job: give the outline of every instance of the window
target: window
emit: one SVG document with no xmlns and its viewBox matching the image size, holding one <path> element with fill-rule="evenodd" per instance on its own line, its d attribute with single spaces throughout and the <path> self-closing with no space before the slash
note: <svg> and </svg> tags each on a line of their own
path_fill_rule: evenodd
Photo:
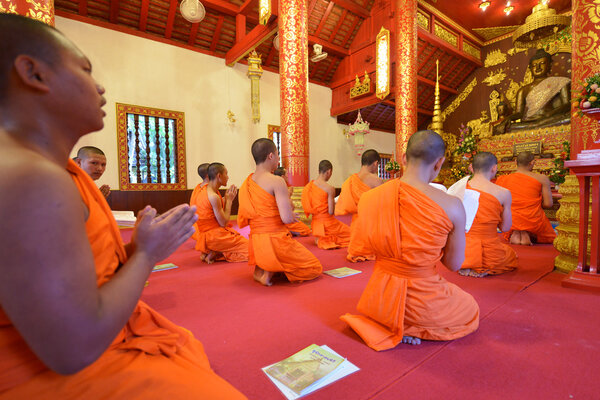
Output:
<svg viewBox="0 0 600 400">
<path fill-rule="evenodd" d="M 274 142 L 277 148 L 279 155 L 279 167 L 283 166 L 282 159 L 281 134 L 280 126 L 270 125 L 268 125 L 268 138 Z"/>
<path fill-rule="evenodd" d="M 187 189 L 186 176 L 184 122 L 184 112 L 179 112 L 117 103 L 117 127 L 119 158 L 119 177 L 121 190 L 183 190 Z"/>
<path fill-rule="evenodd" d="M 389 154 L 380 153 L 380 157 L 381 157 L 380 163 L 378 167 L 378 175 L 381 179 L 386 180 L 390 179 L 391 177 L 389 172 L 385 170 L 385 166 L 388 162 L 392 160 L 392 156 L 393 155 Z"/>
</svg>

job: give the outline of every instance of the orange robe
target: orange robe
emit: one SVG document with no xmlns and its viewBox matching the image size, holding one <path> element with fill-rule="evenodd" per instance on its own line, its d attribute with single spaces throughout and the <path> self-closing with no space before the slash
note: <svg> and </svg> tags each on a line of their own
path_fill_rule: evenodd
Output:
<svg viewBox="0 0 600 400">
<path fill-rule="evenodd" d="M 477 330 L 479 322 L 479 308 L 473 297 L 455 285 L 448 282 L 437 273 L 435 265 L 441 260 L 449 232 L 453 229 L 453 225 L 441 207 L 420 191 L 396 178 L 364 194 L 359 207 L 358 228 L 367 232 L 367 245 L 372 248 L 377 257 L 373 273 L 361 297 L 357 308 L 363 315 L 346 314 L 340 318 L 348 323 L 370 347 L 378 351 L 394 348 L 405 335 L 428 340 L 450 340 L 462 337 Z"/>
<path fill-rule="evenodd" d="M 212 371 L 202 346 L 189 331 L 174 324 L 141 301 L 136 306 L 129 320 L 100 358 L 84 369 L 72 375 L 60 375 L 46 368 L 30 349 L 0 307 L 0 399 L 84 399 L 88 400 L 114 398 L 174 399 L 192 398 L 215 399 L 245 399 L 243 395 Z M 119 265 L 126 261 L 126 254 L 117 225 L 103 196 L 86 173 L 69 160 L 68 170 L 71 174 L 89 211 L 86 230 L 94 256 L 98 287 L 111 279 Z"/>
<path fill-rule="evenodd" d="M 292 232 L 296 233 L 300 236 L 308 236 L 312 234 L 311 228 L 310 228 L 305 224 L 303 222 L 297 221 L 292 223 L 288 224 L 285 225 L 290 232 Z"/>
<path fill-rule="evenodd" d="M 208 190 L 204 189 L 197 196 L 193 205 L 197 206 L 196 214 L 199 215 L 195 225 L 198 233 L 195 249 L 206 254 L 212 251 L 222 253 L 226 261 L 231 262 L 241 262 L 248 261 L 248 240 L 230 227 L 224 227 L 220 226 L 214 214 L 214 211 L 208 197 Z M 221 200 L 222 205 L 223 199 L 220 193 L 217 192 Z"/>
<path fill-rule="evenodd" d="M 198 196 L 206 187 L 206 185 L 202 184 L 198 184 L 194 189 L 191 195 L 190 202 L 190 206 L 196 205 L 196 201 Z M 194 234 L 192 235 L 192 239 L 197 241 L 198 237 L 198 229 L 195 225 L 194 228 Z"/>
<path fill-rule="evenodd" d="M 503 207 L 496 197 L 486 192 L 481 191 L 468 186 L 469 189 L 474 190 L 480 193 L 479 204 L 475 218 L 469 231 L 466 235 L 466 245 L 465 260 L 461 268 L 466 269 L 471 269 L 478 273 L 485 273 L 493 275 L 511 271 L 517 267 L 517 256 L 514 250 L 509 246 L 503 243 L 497 233 L 497 228 L 502 220 Z"/>
<path fill-rule="evenodd" d="M 542 208 L 542 185 L 539 181 L 532 177 L 519 172 L 516 172 L 509 175 L 500 176 L 495 183 L 506 188 L 511 192 L 512 198 L 511 212 L 512 214 L 512 226 L 510 230 L 504 234 L 505 240 L 510 240 L 513 230 L 526 231 L 533 235 L 532 240 L 538 243 L 552 243 L 556 235 L 549 221 Z"/>
<path fill-rule="evenodd" d="M 311 181 L 304 188 L 302 194 L 302 203 L 305 214 L 308 216 L 312 213 L 312 228 L 313 234 L 317 239 L 317 244 L 320 249 L 332 249 L 349 246 L 351 232 L 350 227 L 335 218 L 333 215 L 329 214 L 328 195 L 326 192 Z"/>
<path fill-rule="evenodd" d="M 345 215 L 352 214 L 351 233 L 351 238 L 348 249 L 347 259 L 352 262 L 370 260 L 374 260 L 375 256 L 370 252 L 365 245 L 364 233 L 355 229 L 355 222 L 358 212 L 358 204 L 362 194 L 372 189 L 360 179 L 357 172 L 348 178 L 343 184 L 341 190 L 335 209 L 335 215 Z"/>
<path fill-rule="evenodd" d="M 249 265 L 258 266 L 264 270 L 274 272 L 284 272 L 287 278 L 292 282 L 309 280 L 318 277 L 322 271 L 322 266 L 317 258 L 301 244 L 292 238 L 290 233 L 281 220 L 275 197 L 264 190 L 253 180 L 251 174 L 246 178 L 239 191 L 238 225 L 242 227 L 250 225 Z"/>
</svg>

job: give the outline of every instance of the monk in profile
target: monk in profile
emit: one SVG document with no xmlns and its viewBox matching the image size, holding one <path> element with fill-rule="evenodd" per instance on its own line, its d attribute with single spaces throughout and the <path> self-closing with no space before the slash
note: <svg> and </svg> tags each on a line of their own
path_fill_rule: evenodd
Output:
<svg viewBox="0 0 600 400">
<path fill-rule="evenodd" d="M 228 169 L 221 163 L 212 163 L 208 168 L 208 183 L 205 190 L 201 191 L 197 197 L 195 205 L 198 218 L 196 225 L 198 233 L 195 249 L 205 254 L 204 261 L 209 264 L 213 263 L 215 259 L 221 257 L 230 262 L 241 262 L 248 261 L 248 240 L 237 232 L 228 226 L 230 217 L 232 204 L 238 192 L 237 186 L 233 185 L 227 189 L 224 200 L 219 191 L 219 187 L 228 185 Z"/>
<path fill-rule="evenodd" d="M 300 221 L 297 221 L 290 224 L 286 224 L 286 226 L 293 236 L 308 236 L 312 233 L 310 228 L 305 224 Z M 292 201 L 291 197 L 293 193 L 293 188 L 289 184 L 287 175 L 287 171 L 284 167 L 279 167 L 274 170 L 274 175 L 281 176 L 284 180 L 288 189 L 288 193 L 292 210 L 294 209 L 294 205 Z"/>
<path fill-rule="evenodd" d="M 51 399 L 164 398 L 241 399 L 246 398 L 212 371 L 201 343 L 188 331 L 176 325 L 139 300 L 145 282 L 156 263 L 168 256 L 190 237 L 196 216 L 193 207 L 182 205 L 159 215 L 149 205 L 139 212 L 131 243 L 124 245 L 117 226 L 105 199 L 92 180 L 69 156 L 74 145 L 85 134 L 103 129 L 104 88 L 93 79 L 91 62 L 74 44 L 51 26 L 14 14 L 0 14 L 0 168 L 7 173 L 0 175 L 0 192 L 12 194 L 0 196 L 0 274 L 0 399 Z"/>
<path fill-rule="evenodd" d="M 509 191 L 491 182 L 497 172 L 497 158 L 490 152 L 480 152 L 474 156 L 472 166 L 474 174 L 472 179 L 467 184 L 467 188 L 477 191 L 479 195 L 479 203 L 476 215 L 470 229 L 466 235 L 466 251 L 465 260 L 459 271 L 461 275 L 477 277 L 499 274 L 513 270 L 517 267 L 517 255 L 511 247 L 503 243 L 497 233 L 498 227 L 503 232 L 508 231 L 512 225 L 511 210 L 511 195 Z"/>
<path fill-rule="evenodd" d="M 251 147 L 251 151 L 256 164 L 255 172 L 249 175 L 240 188 L 239 195 L 238 226 L 242 227 L 250 225 L 249 265 L 255 266 L 254 279 L 265 286 L 271 286 L 274 273 L 282 272 L 292 282 L 299 282 L 313 279 L 319 276 L 323 270 L 319 261 L 309 250 L 293 239 L 285 224 L 295 222 L 295 217 L 289 199 L 287 187 L 283 179 L 272 172 L 277 168 L 279 157 L 277 149 L 272 140 L 262 138 L 255 141 Z"/>
<path fill-rule="evenodd" d="M 553 204 L 550 182 L 547 176 L 533 172 L 534 162 L 534 156 L 531 152 L 527 151 L 517 154 L 517 171 L 511 174 L 500 176 L 497 180 L 496 184 L 510 190 L 512 197 L 512 225 L 510 229 L 504 236 L 511 244 L 530 245 L 534 243 L 552 243 L 556 235 L 543 209 L 552 208 Z"/>
<path fill-rule="evenodd" d="M 202 181 L 201 183 L 197 184 L 192 193 L 190 199 L 190 205 L 194 206 L 197 202 L 197 198 L 201 192 L 205 189 L 208 182 L 207 174 L 210 163 L 203 163 L 198 166 L 197 171 L 198 175 L 201 177 Z M 198 228 L 194 224 L 194 232 L 191 238 L 196 241 L 198 240 Z M 201 259 L 204 260 L 206 254 L 202 253 Z"/>
<path fill-rule="evenodd" d="M 444 161 L 445 144 L 441 136 L 432 131 L 418 131 L 410 137 L 404 157 L 405 172 L 401 178 L 392 180 L 364 194 L 361 199 L 358 209 L 357 229 L 365 232 L 365 244 L 376 256 L 374 271 L 358 303 L 358 311 L 364 315 L 346 314 L 340 318 L 348 323 L 370 347 L 378 351 L 389 349 L 401 343 L 420 344 L 421 339 L 442 341 L 457 339 L 475 331 L 479 323 L 479 308 L 472 296 L 440 276 L 435 267 L 440 260 L 450 271 L 457 271 L 465 259 L 465 211 L 459 199 L 429 185 L 438 174 Z"/>
<path fill-rule="evenodd" d="M 327 160 L 322 160 L 319 164 L 319 176 L 314 180 L 309 182 L 304 188 L 302 194 L 302 203 L 304 211 L 308 217 L 312 213 L 312 230 L 317 242 L 317 246 L 322 249 L 332 249 L 349 246 L 351 232 L 349 227 L 334 217 L 335 197 L 335 188 L 327 183 L 332 175 L 332 163 Z"/>
<path fill-rule="evenodd" d="M 99 179 L 105 171 L 107 162 L 106 161 L 106 156 L 102 150 L 93 146 L 84 146 L 79 149 L 76 156 L 75 161 L 81 169 L 82 169 L 95 181 Z M 99 187 L 100 192 L 107 198 L 110 194 L 110 186 L 105 184 Z"/>
<path fill-rule="evenodd" d="M 358 173 L 351 175 L 343 184 L 341 190 L 335 209 L 335 215 L 352 215 L 351 232 L 352 238 L 348 250 L 347 259 L 352 262 L 356 262 L 375 259 L 374 254 L 368 252 L 364 245 L 364 232 L 357 231 L 354 223 L 357 217 L 358 204 L 362 195 L 369 190 L 382 184 L 383 180 L 377 176 L 377 172 L 381 158 L 379 154 L 376 150 L 370 149 L 363 152 L 361 159 L 361 168 Z"/>
</svg>

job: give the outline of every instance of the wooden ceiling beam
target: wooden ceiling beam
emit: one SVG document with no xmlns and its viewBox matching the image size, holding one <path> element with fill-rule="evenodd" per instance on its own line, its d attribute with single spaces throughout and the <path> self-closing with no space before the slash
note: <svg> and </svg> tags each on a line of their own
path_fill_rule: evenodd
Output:
<svg viewBox="0 0 600 400">
<path fill-rule="evenodd" d="M 87 16 L 88 15 L 87 8 L 87 0 L 79 0 L 79 5 L 78 7 L 79 15 L 83 16 Z"/>
<path fill-rule="evenodd" d="M 235 17 L 239 12 L 240 7 L 226 1 L 220 0 L 202 0 L 202 4 L 207 8 L 231 16 Z"/>
<path fill-rule="evenodd" d="M 237 16 L 236 14 L 236 20 L 235 43 L 238 43 L 242 41 L 246 35 L 246 16 L 242 14 L 238 14 Z"/>
<path fill-rule="evenodd" d="M 217 45 L 220 38 L 221 32 L 223 26 L 224 20 L 224 15 L 219 15 L 218 19 L 214 33 L 212 42 L 210 47 L 210 51 L 214 53 Z"/>
<path fill-rule="evenodd" d="M 146 32 L 149 7 L 149 0 L 142 0 L 140 12 L 140 17 L 138 29 L 142 32 Z"/>
<path fill-rule="evenodd" d="M 429 79 L 419 75 L 417 75 L 417 81 L 425 84 L 432 87 L 435 87 L 435 82 Z M 458 91 L 452 88 L 445 85 L 439 84 L 440 90 L 446 91 L 444 92 L 450 93 L 454 95 L 458 94 Z"/>
<path fill-rule="evenodd" d="M 312 15 L 314 8 L 316 4 L 317 0 L 311 0 L 311 1 L 308 7 L 308 16 Z"/>
<path fill-rule="evenodd" d="M 258 6 L 258 0 L 246 0 L 239 8 L 239 13 L 244 15 L 248 15 L 251 11 L 252 12 L 255 7 Z"/>
<path fill-rule="evenodd" d="M 351 28 L 348 32 L 344 38 L 342 42 L 344 47 L 345 46 L 346 46 L 349 39 L 351 35 L 354 31 L 356 27 L 356 26 L 360 20 L 360 18 L 355 18 L 355 20 Z"/>
<path fill-rule="evenodd" d="M 116 24 L 118 20 L 119 8 L 119 0 L 110 0 L 110 5 L 109 22 L 115 24 Z"/>
<path fill-rule="evenodd" d="M 332 59 L 330 64 L 325 72 L 324 76 L 323 77 L 323 81 L 325 81 L 333 69 L 336 64 L 336 62 L 337 60 Z"/>
<path fill-rule="evenodd" d="M 191 25 L 189 38 L 188 39 L 188 44 L 193 46 L 196 40 L 197 35 L 199 27 L 199 23 L 192 23 Z"/>
<path fill-rule="evenodd" d="M 247 34 L 242 41 L 237 43 L 226 53 L 225 58 L 226 65 L 232 66 L 251 51 L 268 39 L 278 31 L 278 22 L 276 17 L 274 20 L 265 25 L 258 25 Z"/>
<path fill-rule="evenodd" d="M 334 5 L 335 4 L 331 1 L 326 9 L 326 10 L 321 18 L 320 22 L 314 34 L 314 36 L 318 36 L 320 33 L 325 24 Z"/>
<path fill-rule="evenodd" d="M 269 52 L 263 66 L 269 67 L 277 51 L 273 45 L 271 45 L 270 48 Z"/>
<path fill-rule="evenodd" d="M 170 5 L 167 18 L 167 25 L 165 31 L 165 38 L 170 39 L 172 34 L 175 17 L 176 12 L 179 4 L 177 0 L 170 0 Z"/>
<path fill-rule="evenodd" d="M 309 35 L 308 40 L 310 45 L 314 44 L 318 44 L 322 45 L 324 50 L 327 52 L 338 56 L 345 57 L 350 55 L 350 51 L 347 49 L 338 45 L 333 44 L 326 40 L 320 38 L 314 35 Z"/>
<path fill-rule="evenodd" d="M 417 113 L 420 114 L 424 115 L 433 116 L 433 112 L 432 111 L 420 108 L 417 108 Z"/>
<path fill-rule="evenodd" d="M 329 38 L 329 42 L 333 42 L 334 39 L 336 35 L 344 21 L 348 12 L 347 10 L 344 10 L 341 15 L 339 20 L 331 34 Z"/>
<path fill-rule="evenodd" d="M 349 0 L 332 0 L 330 1 L 336 4 L 342 8 L 346 9 L 351 12 L 364 19 L 368 18 L 372 15 L 369 10 Z"/>
<path fill-rule="evenodd" d="M 417 31 L 418 38 L 429 43 L 433 46 L 449 54 L 457 56 L 461 58 L 469 63 L 474 65 L 478 67 L 482 67 L 483 63 L 479 60 L 459 50 L 455 47 L 431 33 L 418 26 Z"/>
</svg>

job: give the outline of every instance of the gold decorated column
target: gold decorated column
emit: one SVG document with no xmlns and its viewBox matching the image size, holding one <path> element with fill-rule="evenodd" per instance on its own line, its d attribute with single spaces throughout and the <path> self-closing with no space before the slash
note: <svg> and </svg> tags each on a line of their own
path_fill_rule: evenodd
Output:
<svg viewBox="0 0 600 400">
<path fill-rule="evenodd" d="M 308 181 L 309 139 L 308 94 L 308 33 L 307 0 L 280 0 L 279 11 L 279 31 L 280 51 L 279 55 L 280 71 L 280 95 L 282 146 L 282 158 L 284 166 L 287 170 L 290 184 L 294 186 L 304 186 Z"/>
<path fill-rule="evenodd" d="M 0 0 L 0 13 L 10 13 L 22 15 L 34 19 L 38 20 L 52 26 L 55 24 L 54 13 L 54 0 Z"/>
<path fill-rule="evenodd" d="M 247 75 L 251 81 L 251 100 L 252 118 L 254 124 L 260 122 L 260 78 L 263 73 L 261 56 L 257 54 L 254 49 L 250 54 L 248 58 L 248 70 Z"/>
<path fill-rule="evenodd" d="M 397 161 L 401 162 L 409 138 L 417 129 L 417 4 L 417 0 L 396 0 L 395 20 L 396 26 L 395 32 L 396 40 L 395 81 L 395 117 L 396 153 Z"/>
</svg>

